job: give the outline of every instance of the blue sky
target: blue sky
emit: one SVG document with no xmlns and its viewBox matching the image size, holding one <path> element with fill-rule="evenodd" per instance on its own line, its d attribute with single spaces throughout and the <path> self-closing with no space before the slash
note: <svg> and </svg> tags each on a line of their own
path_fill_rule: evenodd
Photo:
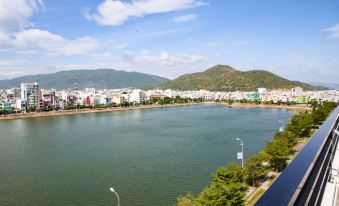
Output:
<svg viewBox="0 0 339 206">
<path fill-rule="evenodd" d="M 0 4 L 0 80 L 28 74 L 49 73 L 62 70 L 108 68 L 142 72 L 173 78 L 182 74 L 202 71 L 217 64 L 227 64 L 239 70 L 262 69 L 268 70 L 289 79 L 310 82 L 318 82 L 339 83 L 339 1 L 306 1 L 232 0 L 134 0 L 124 1 L 102 0 L 2 0 Z"/>
</svg>

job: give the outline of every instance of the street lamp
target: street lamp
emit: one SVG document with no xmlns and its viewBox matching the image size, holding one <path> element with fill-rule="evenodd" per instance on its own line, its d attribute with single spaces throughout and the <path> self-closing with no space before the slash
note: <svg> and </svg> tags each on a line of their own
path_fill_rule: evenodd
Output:
<svg viewBox="0 0 339 206">
<path fill-rule="evenodd" d="M 239 141 L 242 148 L 242 152 L 241 153 L 237 153 L 237 159 L 241 159 L 242 161 L 242 168 L 244 165 L 244 154 L 243 150 L 244 144 L 243 140 L 242 140 L 239 138 L 238 138 L 235 140 Z"/>
<path fill-rule="evenodd" d="M 114 193 L 117 197 L 118 202 L 118 206 L 120 206 L 120 202 L 119 197 L 117 193 L 112 186 L 111 188 L 110 186 L 110 191 Z"/>
<path fill-rule="evenodd" d="M 281 124 L 282 122 L 282 126 L 279 128 L 279 132 L 283 132 L 284 130 L 284 126 L 285 128 L 284 122 L 280 120 L 278 120 Z"/>
</svg>

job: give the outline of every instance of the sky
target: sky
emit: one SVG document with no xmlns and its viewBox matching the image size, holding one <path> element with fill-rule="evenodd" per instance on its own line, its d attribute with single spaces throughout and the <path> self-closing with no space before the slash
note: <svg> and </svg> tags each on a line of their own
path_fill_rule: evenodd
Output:
<svg viewBox="0 0 339 206">
<path fill-rule="evenodd" d="M 153 74 L 173 79 L 183 74 L 203 71 L 217 64 L 229 65 L 241 71 L 256 69 L 267 70 L 288 79 L 309 82 L 339 83 L 339 0 L 275 0 L 151 0 L 0 0 L 0 79 L 8 79 L 24 75 L 51 73 L 62 70 L 108 68 Z"/>
</svg>

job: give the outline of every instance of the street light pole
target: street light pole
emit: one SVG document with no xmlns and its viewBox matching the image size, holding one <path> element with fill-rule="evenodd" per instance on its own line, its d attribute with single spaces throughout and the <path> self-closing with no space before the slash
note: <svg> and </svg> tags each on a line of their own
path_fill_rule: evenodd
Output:
<svg viewBox="0 0 339 206">
<path fill-rule="evenodd" d="M 242 164 L 242 168 L 244 165 L 244 154 L 243 150 L 244 144 L 243 140 L 242 140 L 239 138 L 237 138 L 237 141 L 240 141 L 241 148 L 242 148 L 241 156 Z"/>
<path fill-rule="evenodd" d="M 285 125 L 283 121 L 279 120 L 278 120 L 281 124 L 282 122 L 282 127 L 280 127 L 279 132 L 283 132 L 285 127 Z"/>
<path fill-rule="evenodd" d="M 113 187 L 110 187 L 110 191 L 114 193 L 117 197 L 118 202 L 118 206 L 120 206 L 120 203 L 119 196 L 116 191 L 115 191 Z"/>
</svg>

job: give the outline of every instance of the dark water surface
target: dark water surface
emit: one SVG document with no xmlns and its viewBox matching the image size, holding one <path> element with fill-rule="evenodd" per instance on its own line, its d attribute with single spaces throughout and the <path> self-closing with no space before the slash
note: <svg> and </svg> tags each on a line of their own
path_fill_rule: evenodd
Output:
<svg viewBox="0 0 339 206">
<path fill-rule="evenodd" d="M 0 122 L 0 205 L 12 206 L 29 205 L 79 205 L 83 206 L 96 205 L 117 205 L 115 196 L 109 192 L 109 187 L 113 186 L 120 195 L 121 206 L 152 206 L 173 205 L 176 201 L 176 197 L 188 191 L 198 192 L 208 185 L 211 179 L 210 174 L 220 167 L 231 161 L 236 161 L 236 154 L 240 149 L 240 145 L 235 139 L 240 136 L 245 142 L 245 157 L 260 151 L 271 138 L 280 126 L 278 119 L 286 122 L 292 113 L 286 110 L 253 108 L 249 109 L 210 105 L 196 105 L 190 106 L 152 109 L 54 117 L 25 119 Z"/>
</svg>

